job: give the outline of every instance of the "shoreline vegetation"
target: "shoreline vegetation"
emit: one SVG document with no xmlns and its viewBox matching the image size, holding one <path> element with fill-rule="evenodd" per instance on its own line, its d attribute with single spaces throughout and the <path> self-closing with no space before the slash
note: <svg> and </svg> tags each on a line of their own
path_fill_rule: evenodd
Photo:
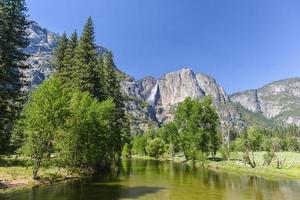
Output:
<svg viewBox="0 0 300 200">
<path fill-rule="evenodd" d="M 216 156 L 215 160 L 208 159 L 203 163 L 197 162 L 193 165 L 196 167 L 205 167 L 209 169 L 214 171 L 228 173 L 238 175 L 242 175 L 259 177 L 270 180 L 300 180 L 300 153 L 292 152 L 278 152 L 277 155 L 279 157 L 285 157 L 286 161 L 285 165 L 280 169 L 275 168 L 271 165 L 267 167 L 262 165 L 263 163 L 263 156 L 265 152 L 255 152 L 256 159 L 257 163 L 257 167 L 252 169 L 252 167 L 241 162 L 242 161 L 240 158 L 241 154 L 238 153 L 229 160 L 223 160 Z M 191 162 L 185 162 L 182 156 L 175 156 L 173 160 L 168 157 L 155 158 L 147 156 L 136 155 L 132 155 L 131 159 L 157 160 L 160 161 L 172 161 L 176 163 L 184 163 L 190 166 L 194 164 Z"/>
<path fill-rule="evenodd" d="M 27 166 L 20 164 L 23 160 L 19 158 L 16 160 L 12 157 L 2 157 L 0 162 L 5 162 L 5 164 L 2 163 L 0 169 L 0 194 L 10 192 L 19 191 L 24 189 L 28 189 L 42 185 L 50 184 L 77 179 L 93 174 L 90 171 L 72 172 L 68 170 L 51 166 L 40 168 L 39 179 L 32 179 L 32 166 Z M 238 153 L 229 160 L 224 160 L 220 159 L 218 153 L 214 161 L 209 159 L 203 163 L 197 162 L 193 165 L 197 168 L 204 167 L 214 171 L 231 174 L 261 177 L 270 180 L 300 180 L 300 153 L 290 152 L 278 152 L 276 156 L 286 157 L 287 161 L 282 169 L 277 169 L 271 166 L 267 167 L 262 165 L 263 160 L 262 155 L 266 152 L 255 152 L 255 156 L 257 157 L 257 167 L 255 168 L 242 164 L 240 161 Z M 184 162 L 183 154 L 174 156 L 174 160 L 167 156 L 158 158 L 151 157 L 149 156 L 133 155 L 125 159 L 135 159 L 163 161 L 172 161 L 176 163 L 186 164 L 192 166 L 192 161 Z M 288 168 L 291 163 L 294 164 Z"/>
</svg>

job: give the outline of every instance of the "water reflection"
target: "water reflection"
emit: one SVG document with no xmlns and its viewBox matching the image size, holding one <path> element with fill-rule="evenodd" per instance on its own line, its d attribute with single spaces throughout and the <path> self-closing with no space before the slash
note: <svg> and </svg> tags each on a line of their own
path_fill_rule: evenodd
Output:
<svg viewBox="0 0 300 200">
<path fill-rule="evenodd" d="M 38 199 L 48 200 L 53 199 L 63 200 L 104 199 L 168 199 L 202 199 L 208 200 L 212 199 L 217 200 L 270 200 L 268 199 L 277 200 L 287 199 L 292 200 L 300 199 L 300 184 L 296 181 L 269 181 L 259 177 L 240 175 L 234 175 L 226 173 L 221 173 L 205 169 L 198 169 L 185 165 L 170 162 L 166 162 L 134 160 L 123 160 L 119 168 L 115 172 L 105 176 L 97 176 L 84 180 L 58 184 L 50 186 L 43 186 L 26 191 L 3 195 L 1 199 L 35 200 Z"/>
</svg>

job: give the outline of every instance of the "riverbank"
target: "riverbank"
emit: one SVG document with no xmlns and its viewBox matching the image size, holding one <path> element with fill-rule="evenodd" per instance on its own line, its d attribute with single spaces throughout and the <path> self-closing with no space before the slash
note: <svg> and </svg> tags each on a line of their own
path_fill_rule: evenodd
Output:
<svg viewBox="0 0 300 200">
<path fill-rule="evenodd" d="M 51 184 L 56 182 L 67 181 L 65 180 L 75 179 L 80 177 L 80 174 L 76 173 L 73 173 L 63 169 L 54 168 L 54 167 L 45 168 L 41 168 L 40 173 L 39 171 L 40 176 L 38 180 L 36 180 L 32 179 L 32 168 L 30 167 L 14 166 L 10 166 L 8 167 L 0 167 L 0 193 L 10 192 L 16 190 L 30 188 L 38 186 L 44 184 Z"/>
<path fill-rule="evenodd" d="M 25 158 L 19 158 L 17 159 L 12 156 L 8 157 L 2 156 L 0 160 L 0 193 L 4 193 L 9 192 L 16 190 L 30 188 L 44 184 L 51 184 L 57 182 L 65 181 L 67 180 L 80 178 L 82 175 L 78 173 L 69 171 L 64 169 L 58 169 L 60 168 L 50 166 L 46 167 L 42 167 L 39 172 L 39 179 L 36 180 L 32 179 L 32 167 L 28 165 L 28 160 Z"/>
<path fill-rule="evenodd" d="M 230 161 L 226 160 L 219 159 L 218 161 L 206 160 L 204 164 L 204 167 L 210 168 L 210 169 L 215 171 L 219 171 L 241 175 L 245 175 L 261 177 L 271 180 L 281 179 L 292 180 L 300 180 L 300 153 L 292 152 L 278 152 L 277 157 L 282 160 L 285 159 L 285 163 L 282 169 L 277 169 L 275 165 L 276 165 L 275 160 L 274 160 L 269 167 L 262 166 L 263 160 L 263 156 L 264 152 L 255 152 L 255 160 L 257 164 L 257 168 L 252 168 L 240 162 L 242 155 L 238 153 L 234 153 L 231 157 Z M 131 158 L 137 159 L 156 160 L 165 161 L 170 159 L 166 157 L 157 159 L 146 156 L 137 156 L 135 155 Z M 183 156 L 179 154 L 174 157 L 174 162 L 183 162 L 184 160 Z M 202 163 L 197 162 L 195 167 L 202 167 L 203 165 Z M 188 165 L 191 165 L 193 163 L 187 162 Z"/>
<path fill-rule="evenodd" d="M 40 178 L 37 180 L 32 179 L 32 167 L 27 167 L 25 159 L 5 158 L 2 157 L 0 164 L 0 193 L 4 193 L 22 189 L 30 188 L 44 184 L 50 184 L 67 180 L 81 178 L 83 174 L 76 173 L 50 166 L 41 168 L 39 172 Z M 255 158 L 257 165 L 255 169 L 243 164 L 239 161 L 241 158 L 241 154 L 237 153 L 231 155 L 231 161 L 223 160 L 215 161 L 207 160 L 203 165 L 211 170 L 218 171 L 240 175 L 245 175 L 262 177 L 266 179 L 276 180 L 280 179 L 291 180 L 300 180 L 300 153 L 290 152 L 280 152 L 276 155 L 281 159 L 286 159 L 285 163 L 282 169 L 276 169 L 274 161 L 269 167 L 262 167 L 264 152 L 255 152 Z M 153 160 L 166 161 L 171 159 L 167 157 L 160 158 L 158 159 L 147 156 L 140 156 L 134 155 L 131 159 Z M 175 157 L 174 162 L 180 163 L 184 161 L 184 158 L 182 154 L 177 154 Z M 196 167 L 201 167 L 202 163 L 196 163 Z M 188 161 L 186 164 L 191 165 Z"/>
</svg>

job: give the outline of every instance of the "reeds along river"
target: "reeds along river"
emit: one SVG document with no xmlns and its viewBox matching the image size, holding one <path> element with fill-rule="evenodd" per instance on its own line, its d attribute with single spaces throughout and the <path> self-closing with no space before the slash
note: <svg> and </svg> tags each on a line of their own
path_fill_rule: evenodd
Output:
<svg viewBox="0 0 300 200">
<path fill-rule="evenodd" d="M 105 176 L 97 176 L 87 179 L 42 186 L 28 190 L 10 193 L 0 196 L 0 199 L 29 200 L 97 200 L 101 199 L 105 200 L 128 199 L 153 199 L 190 200 L 194 199 L 201 200 L 283 200 L 300 200 L 300 181 L 288 181 L 284 180 L 272 181 L 257 177 L 242 175 L 234 175 L 226 173 L 215 172 L 207 169 L 196 169 L 189 166 L 185 166 L 177 163 L 139 160 L 124 160 L 118 172 Z"/>
</svg>

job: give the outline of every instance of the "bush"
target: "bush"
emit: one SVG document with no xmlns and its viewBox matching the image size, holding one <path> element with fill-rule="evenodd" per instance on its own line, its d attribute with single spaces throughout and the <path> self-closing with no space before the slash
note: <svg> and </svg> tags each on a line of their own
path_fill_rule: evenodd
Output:
<svg viewBox="0 0 300 200">
<path fill-rule="evenodd" d="M 149 140 L 147 141 L 146 152 L 147 152 L 149 156 L 157 158 L 161 157 L 164 154 L 165 150 L 165 142 L 160 138 L 154 138 L 153 140 Z"/>
</svg>

